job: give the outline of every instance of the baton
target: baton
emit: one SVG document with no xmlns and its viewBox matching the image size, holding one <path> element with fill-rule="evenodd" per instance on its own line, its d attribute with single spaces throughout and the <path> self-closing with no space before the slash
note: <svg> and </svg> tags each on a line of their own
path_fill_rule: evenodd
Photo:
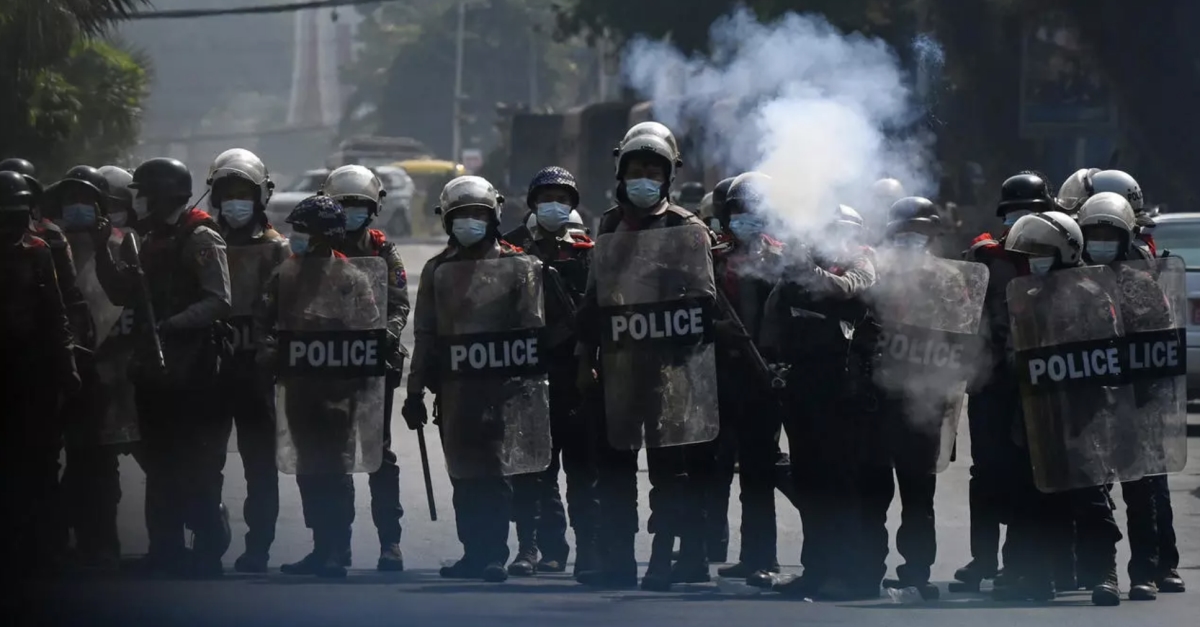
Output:
<svg viewBox="0 0 1200 627">
<path fill-rule="evenodd" d="M 416 433 L 418 441 L 427 499 L 431 521 L 437 521 L 437 514 L 430 469 L 426 442 L 422 426 L 416 429 Z M 435 403 L 435 413 L 438 407 Z"/>
<path fill-rule="evenodd" d="M 152 296 L 147 278 L 140 260 L 140 244 L 135 233 L 129 233 L 121 242 L 121 254 L 123 261 L 136 273 L 137 287 L 152 346 L 152 357 L 159 372 L 164 372 L 166 368 L 162 342 L 157 329 L 157 320 L 153 304 Z"/>
<path fill-rule="evenodd" d="M 749 337 L 748 331 L 728 300 L 721 287 L 717 286 L 715 293 L 717 305 L 728 318 L 742 337 L 741 347 L 746 353 L 757 375 L 768 389 L 778 390 L 786 387 L 786 381 L 768 365 L 755 344 Z"/>
</svg>

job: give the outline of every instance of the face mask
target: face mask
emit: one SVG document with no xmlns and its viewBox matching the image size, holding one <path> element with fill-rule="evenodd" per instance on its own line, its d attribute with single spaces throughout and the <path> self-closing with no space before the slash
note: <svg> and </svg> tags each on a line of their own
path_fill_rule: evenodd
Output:
<svg viewBox="0 0 1200 627">
<path fill-rule="evenodd" d="M 915 249 L 924 249 L 929 240 L 929 236 L 921 233 L 903 232 L 893 236 L 892 241 L 897 247 Z"/>
<path fill-rule="evenodd" d="M 132 208 L 135 214 L 140 219 L 144 219 L 148 214 L 149 210 L 147 197 L 138 196 L 133 199 Z"/>
<path fill-rule="evenodd" d="M 346 231 L 351 232 L 359 231 L 365 226 L 369 215 L 369 209 L 365 207 L 351 207 L 345 209 L 346 217 Z"/>
<path fill-rule="evenodd" d="M 124 211 L 116 212 L 109 214 L 108 218 L 111 225 L 115 227 L 123 227 L 127 224 L 128 218 L 128 213 Z"/>
<path fill-rule="evenodd" d="M 1043 275 L 1049 272 L 1055 261 L 1055 257 L 1029 257 L 1029 266 L 1032 274 L 1037 275 Z"/>
<path fill-rule="evenodd" d="M 308 251 L 309 247 L 310 236 L 309 234 L 293 232 L 288 240 L 291 251 L 298 256 L 302 256 Z"/>
<path fill-rule="evenodd" d="M 571 208 L 564 204 L 556 202 L 548 202 L 537 204 L 537 221 L 540 226 L 547 231 L 552 232 L 558 232 L 566 223 L 570 216 Z"/>
<path fill-rule="evenodd" d="M 254 213 L 254 201 L 250 200 L 228 200 L 221 203 L 221 215 L 228 224 L 234 228 L 239 228 L 249 223 Z"/>
<path fill-rule="evenodd" d="M 661 184 L 656 181 L 649 179 L 642 178 L 630 180 L 625 182 L 626 195 L 632 204 L 643 209 L 648 209 L 654 206 L 660 201 L 661 195 Z"/>
<path fill-rule="evenodd" d="M 1090 241 L 1086 243 L 1086 251 L 1093 262 L 1100 264 L 1106 264 L 1115 260 L 1117 256 L 1119 247 L 1119 242 L 1113 241 Z"/>
<path fill-rule="evenodd" d="M 1029 215 L 1033 212 L 1026 210 L 1019 210 L 1008 213 L 1004 217 L 1004 222 L 1005 226 L 1013 226 L 1022 216 Z"/>
<path fill-rule="evenodd" d="M 761 219 L 751 215 L 743 214 L 739 214 L 730 217 L 730 230 L 739 240 L 748 241 L 761 234 L 764 229 L 764 224 Z"/>
<path fill-rule="evenodd" d="M 452 232 L 457 241 L 462 245 L 468 247 L 475 245 L 479 242 L 486 236 L 488 228 L 488 223 L 482 220 L 471 218 L 460 218 L 453 221 L 452 228 Z"/>
<path fill-rule="evenodd" d="M 87 228 L 95 225 L 96 221 L 96 209 L 94 206 L 85 204 L 72 204 L 63 207 L 63 220 L 65 225 L 70 228 Z"/>
</svg>

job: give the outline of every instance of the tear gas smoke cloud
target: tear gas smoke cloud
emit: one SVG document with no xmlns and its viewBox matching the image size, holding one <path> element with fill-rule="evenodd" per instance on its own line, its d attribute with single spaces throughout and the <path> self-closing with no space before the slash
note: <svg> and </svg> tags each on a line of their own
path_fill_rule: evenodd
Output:
<svg viewBox="0 0 1200 627">
<path fill-rule="evenodd" d="M 934 191 L 931 153 L 932 135 L 915 124 L 924 114 L 896 54 L 880 40 L 840 32 L 819 16 L 789 14 L 771 23 L 760 23 L 749 10 L 739 9 L 712 24 L 710 54 L 687 57 L 666 42 L 638 39 L 630 43 L 624 62 L 625 78 L 634 89 L 655 102 L 655 116 L 678 133 L 695 138 L 703 161 L 732 174 L 755 169 L 773 177 L 765 212 L 772 231 L 785 239 L 818 240 L 815 233 L 830 220 L 838 204 L 846 204 L 860 211 L 870 228 L 883 228 L 887 208 L 870 195 L 871 183 L 885 175 L 899 179 L 911 195 Z M 932 39 L 924 37 L 919 48 L 925 69 L 941 66 L 927 59 L 941 51 Z"/>
</svg>

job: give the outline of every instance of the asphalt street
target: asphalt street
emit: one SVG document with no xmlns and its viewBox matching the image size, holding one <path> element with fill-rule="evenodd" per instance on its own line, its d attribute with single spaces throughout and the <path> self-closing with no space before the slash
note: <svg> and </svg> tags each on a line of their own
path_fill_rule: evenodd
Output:
<svg viewBox="0 0 1200 627">
<path fill-rule="evenodd" d="M 231 451 L 225 469 L 224 500 L 232 513 L 235 539 L 224 560 L 230 573 L 220 581 L 70 581 L 46 590 L 51 596 L 29 598 L 41 610 L 41 624 L 182 626 L 201 625 L 436 625 L 440 627 L 485 625 L 727 625 L 748 619 L 768 625 L 800 622 L 816 625 L 1072 625 L 1194 625 L 1200 604 L 1200 439 L 1189 440 L 1189 467 L 1170 481 L 1184 577 L 1194 588 L 1189 594 L 1161 595 L 1157 602 L 1125 603 L 1116 608 L 1093 608 L 1086 592 L 1067 593 L 1051 604 L 996 604 L 985 594 L 949 594 L 945 588 L 955 569 L 969 561 L 967 487 L 970 449 L 965 421 L 960 426 L 959 458 L 939 479 L 937 500 L 939 555 L 932 578 L 942 586 L 943 600 L 933 603 L 897 604 L 888 599 L 844 604 L 784 600 L 770 593 L 750 596 L 717 584 L 678 586 L 672 593 L 598 592 L 581 588 L 567 575 L 551 575 L 496 584 L 441 580 L 436 569 L 462 554 L 455 533 L 450 487 L 436 433 L 427 433 L 439 521 L 431 522 L 426 502 L 416 439 L 398 414 L 403 398 L 403 386 L 396 399 L 392 430 L 401 470 L 404 534 L 402 544 L 407 571 L 384 575 L 373 570 L 379 548 L 370 515 L 367 476 L 356 475 L 357 507 L 353 542 L 354 568 L 343 582 L 279 575 L 277 565 L 299 559 L 311 548 L 311 537 L 304 525 L 295 477 L 281 475 L 281 511 L 271 558 L 273 574 L 262 576 L 232 574 L 232 564 L 243 548 L 242 505 L 245 493 L 241 459 Z M 119 511 L 123 553 L 140 554 L 147 548 L 143 522 L 144 475 L 131 457 L 121 459 L 123 498 Z M 803 533 L 798 515 L 782 496 L 778 496 L 779 556 L 786 572 L 796 572 Z M 441 247 L 425 243 L 402 246 L 414 298 L 420 267 Z M 735 480 L 730 506 L 732 559 L 738 554 L 740 511 Z M 649 483 L 644 471 L 640 476 L 642 521 L 647 520 Z M 650 536 L 639 533 L 638 557 L 644 567 L 650 551 Z M 1119 558 L 1123 589 L 1129 547 L 1122 541 Z M 893 537 L 899 518 L 899 504 L 894 502 L 889 519 Z M 899 561 L 893 550 L 889 565 L 892 569 Z M 1116 515 L 1124 529 L 1123 505 Z M 515 551 L 515 532 L 509 539 Z"/>
</svg>

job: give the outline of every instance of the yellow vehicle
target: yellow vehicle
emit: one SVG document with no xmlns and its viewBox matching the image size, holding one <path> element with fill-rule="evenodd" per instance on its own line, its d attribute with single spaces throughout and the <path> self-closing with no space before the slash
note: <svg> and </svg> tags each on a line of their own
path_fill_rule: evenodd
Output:
<svg viewBox="0 0 1200 627">
<path fill-rule="evenodd" d="M 442 188 L 452 179 L 466 174 L 465 166 L 450 161 L 431 159 L 413 159 L 394 163 L 393 165 L 404 169 L 413 181 L 415 190 L 410 211 L 414 235 L 439 236 L 444 234 L 440 223 L 434 213 Z"/>
</svg>

